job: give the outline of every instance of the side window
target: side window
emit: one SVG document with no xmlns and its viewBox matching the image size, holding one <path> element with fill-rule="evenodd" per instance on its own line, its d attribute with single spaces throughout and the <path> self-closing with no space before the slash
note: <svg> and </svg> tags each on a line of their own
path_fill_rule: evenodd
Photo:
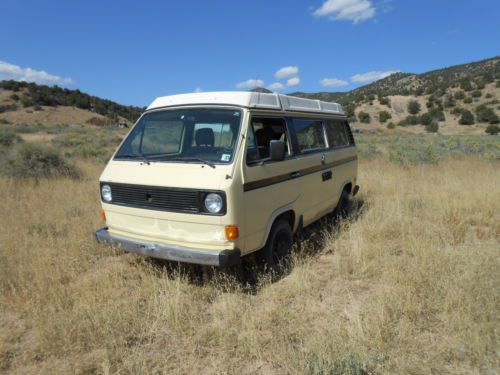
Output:
<svg viewBox="0 0 500 375">
<path fill-rule="evenodd" d="M 324 149 L 326 145 L 323 129 L 322 122 L 321 120 L 293 119 L 293 123 L 295 131 L 300 152 L 309 152 L 317 150 Z"/>
<path fill-rule="evenodd" d="M 344 126 L 348 136 L 350 145 L 353 146 L 355 146 L 355 142 L 353 134 L 349 124 L 348 121 L 344 121 Z"/>
<path fill-rule="evenodd" d="M 345 147 L 350 145 L 350 141 L 349 136 L 347 132 L 346 126 L 346 122 L 341 120 L 327 120 L 326 123 L 326 127 L 329 145 L 332 148 L 336 148 Z"/>
<path fill-rule="evenodd" d="M 285 146 L 286 154 L 289 155 L 288 141 L 284 119 L 274 118 L 268 118 L 254 117 L 251 121 L 248 133 L 247 146 L 247 155 L 246 160 L 248 165 L 263 159 L 269 158 L 269 146 L 271 140 L 281 140 L 285 142 Z"/>
</svg>

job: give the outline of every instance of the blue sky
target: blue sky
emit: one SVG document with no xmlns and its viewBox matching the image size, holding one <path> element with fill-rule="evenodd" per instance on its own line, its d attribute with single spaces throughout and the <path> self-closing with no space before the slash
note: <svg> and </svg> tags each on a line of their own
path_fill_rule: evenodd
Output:
<svg viewBox="0 0 500 375">
<path fill-rule="evenodd" d="M 258 83 L 282 92 L 347 91 L 395 71 L 418 73 L 447 66 L 479 60 L 500 54 L 500 1 L 422 0 L 318 0 L 296 1 L 267 0 L 245 1 L 133 1 L 2 0 L 0 31 L 0 79 L 10 78 L 64 86 L 126 104 L 147 105 L 157 96 L 201 90 L 208 91 L 246 89 Z"/>
</svg>

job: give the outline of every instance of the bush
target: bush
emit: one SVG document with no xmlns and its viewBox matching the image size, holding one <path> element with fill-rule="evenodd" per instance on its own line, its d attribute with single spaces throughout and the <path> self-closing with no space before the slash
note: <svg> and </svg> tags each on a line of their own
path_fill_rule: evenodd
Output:
<svg viewBox="0 0 500 375">
<path fill-rule="evenodd" d="M 471 102 L 472 104 L 472 99 L 471 97 L 467 97 L 464 99 L 464 103 L 470 104 Z"/>
<path fill-rule="evenodd" d="M 476 90 L 472 92 L 471 96 L 474 98 L 478 98 L 482 96 L 482 92 L 480 90 Z"/>
<path fill-rule="evenodd" d="M 380 113 L 379 111 L 379 120 L 381 123 L 385 123 L 388 120 L 392 118 L 392 116 L 389 112 L 385 111 L 381 111 Z"/>
<path fill-rule="evenodd" d="M 462 115 L 459 121 L 459 124 L 464 125 L 473 125 L 474 123 L 474 117 L 472 113 L 468 110 L 463 110 L 462 113 Z"/>
<path fill-rule="evenodd" d="M 396 127 L 395 123 L 391 121 L 391 122 L 388 123 L 387 126 L 388 129 L 394 129 Z"/>
<path fill-rule="evenodd" d="M 369 123 L 371 122 L 371 118 L 369 114 L 365 112 L 361 111 L 360 111 L 358 115 L 358 118 L 361 123 Z"/>
<path fill-rule="evenodd" d="M 457 91 L 454 95 L 454 98 L 457 100 L 461 100 L 465 99 L 466 95 L 465 97 L 465 92 L 462 90 Z"/>
<path fill-rule="evenodd" d="M 438 121 L 442 121 L 446 120 L 444 113 L 441 109 L 437 108 L 431 108 L 428 113 L 434 119 Z"/>
<path fill-rule="evenodd" d="M 448 108 L 453 107 L 456 105 L 455 100 L 452 95 L 447 95 L 444 102 L 444 106 Z"/>
<path fill-rule="evenodd" d="M 433 118 L 428 112 L 419 116 L 418 121 L 421 125 L 426 125 L 424 126 L 430 125 L 433 120 Z"/>
<path fill-rule="evenodd" d="M 79 178 L 80 174 L 75 166 L 63 158 L 57 149 L 28 143 L 24 143 L 13 152 L 4 160 L 3 173 L 9 176 L 19 178 L 34 178 L 36 179 L 43 178 L 64 177 Z"/>
<path fill-rule="evenodd" d="M 496 114 L 494 110 L 490 108 L 483 104 L 477 107 L 476 110 L 477 121 L 480 122 L 484 122 L 492 124 L 496 124 L 499 123 L 499 118 Z"/>
<path fill-rule="evenodd" d="M 419 103 L 416 101 L 412 100 L 408 103 L 408 107 L 407 108 L 409 113 L 413 115 L 415 115 L 419 113 L 421 109 L 421 107 Z"/>
<path fill-rule="evenodd" d="M 383 96 L 379 96 L 379 102 L 381 105 L 385 105 L 389 107 L 391 107 L 391 106 L 389 98 Z"/>
<path fill-rule="evenodd" d="M 490 93 L 487 93 L 485 96 L 485 98 L 489 99 L 493 97 L 494 96 Z"/>
<path fill-rule="evenodd" d="M 500 133 L 500 126 L 496 125 L 490 124 L 485 130 L 486 133 L 490 135 L 496 135 Z"/>
<path fill-rule="evenodd" d="M 15 101 L 18 101 L 20 99 L 19 95 L 18 95 L 14 93 L 15 94 L 10 95 L 10 98 Z"/>
<path fill-rule="evenodd" d="M 7 147 L 9 147 L 13 145 L 15 141 L 20 139 L 19 138 L 12 130 L 0 128 L 0 146 Z"/>
<path fill-rule="evenodd" d="M 470 80 L 465 79 L 461 81 L 460 86 L 462 90 L 467 91 L 472 91 L 473 88 L 471 83 Z"/>
<path fill-rule="evenodd" d="M 438 132 L 439 128 L 439 125 L 437 121 L 433 120 L 430 124 L 426 125 L 425 129 L 427 132 L 434 133 Z"/>
</svg>

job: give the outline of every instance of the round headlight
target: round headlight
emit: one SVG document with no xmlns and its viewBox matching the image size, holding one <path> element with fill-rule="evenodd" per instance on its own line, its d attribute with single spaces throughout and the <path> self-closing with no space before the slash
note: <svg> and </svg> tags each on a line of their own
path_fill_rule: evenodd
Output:
<svg viewBox="0 0 500 375">
<path fill-rule="evenodd" d="M 221 196 L 219 194 L 213 193 L 209 193 L 205 198 L 205 199 L 204 203 L 207 210 L 211 213 L 217 213 L 221 211 L 223 205 L 223 201 Z"/>
<path fill-rule="evenodd" d="M 111 187 L 108 185 L 102 185 L 101 190 L 101 195 L 102 197 L 105 202 L 111 202 L 112 198 Z"/>
</svg>

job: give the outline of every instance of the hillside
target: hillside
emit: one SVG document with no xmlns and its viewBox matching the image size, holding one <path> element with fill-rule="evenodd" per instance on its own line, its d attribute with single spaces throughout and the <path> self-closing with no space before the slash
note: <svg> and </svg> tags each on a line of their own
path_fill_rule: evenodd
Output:
<svg viewBox="0 0 500 375">
<path fill-rule="evenodd" d="M 5 124 L 24 125 L 30 126 L 35 125 L 95 125 L 100 126 L 121 125 L 129 125 L 137 119 L 144 109 L 139 107 L 122 105 L 109 100 L 83 93 L 79 90 L 71 90 L 55 86 L 38 85 L 33 83 L 14 81 L 0 81 L 0 122 Z"/>
<path fill-rule="evenodd" d="M 327 92 L 311 93 L 295 92 L 290 95 L 328 101 L 334 101 L 343 104 L 350 117 L 353 128 L 362 130 L 387 132 L 387 127 L 397 133 L 416 133 L 425 131 L 424 126 L 410 126 L 437 124 L 440 132 L 445 134 L 470 133 L 483 133 L 488 124 L 497 124 L 500 111 L 499 101 L 500 89 L 500 56 L 482 61 L 459 65 L 420 74 L 398 73 L 349 92 Z M 411 101 L 417 102 L 420 108 L 412 114 L 408 108 Z"/>
</svg>

